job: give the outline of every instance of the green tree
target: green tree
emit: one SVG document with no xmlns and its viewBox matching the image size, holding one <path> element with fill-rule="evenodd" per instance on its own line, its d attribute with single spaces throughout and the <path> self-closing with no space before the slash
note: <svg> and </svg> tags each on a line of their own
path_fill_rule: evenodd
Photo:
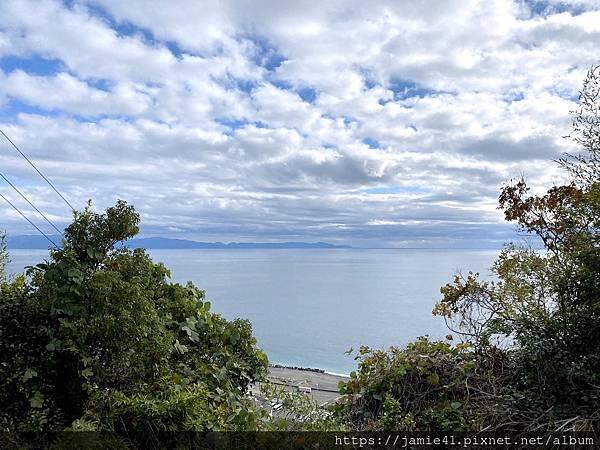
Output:
<svg viewBox="0 0 600 450">
<path fill-rule="evenodd" d="M 127 434 L 166 430 L 255 429 L 260 415 L 245 397 L 248 384 L 265 376 L 267 357 L 257 347 L 249 322 L 244 320 L 229 321 L 212 312 L 203 292 L 190 283 L 183 285 L 170 282 L 168 268 L 156 263 L 141 249 L 132 250 L 120 244 L 138 233 L 139 216 L 130 205 L 120 201 L 101 215 L 89 208 L 75 214 L 73 223 L 66 228 L 61 248 L 52 250 L 48 260 L 28 270 L 28 274 L 0 284 L 0 405 L 0 428 L 7 430 L 109 430 Z"/>
</svg>

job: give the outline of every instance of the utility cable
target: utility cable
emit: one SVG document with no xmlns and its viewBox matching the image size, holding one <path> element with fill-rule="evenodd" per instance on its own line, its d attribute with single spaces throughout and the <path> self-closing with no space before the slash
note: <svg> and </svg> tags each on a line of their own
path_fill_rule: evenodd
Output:
<svg viewBox="0 0 600 450">
<path fill-rule="evenodd" d="M 0 134 L 2 134 L 6 139 L 19 153 L 36 171 L 58 195 L 71 209 L 73 212 L 75 209 L 68 201 L 58 190 L 52 183 L 35 165 L 19 148 L 4 132 L 1 128 L 0 130 Z"/>
<path fill-rule="evenodd" d="M 57 244 L 26 216 L 11 202 L 4 195 L 0 193 L 0 197 L 1 197 L 14 209 L 41 234 L 56 248 L 58 249 L 59 248 Z"/>
<path fill-rule="evenodd" d="M 49 220 L 47 216 L 34 205 L 17 187 L 0 172 L 0 177 L 2 177 L 13 189 L 14 190 L 41 216 L 60 234 L 62 234 L 62 232 Z"/>
</svg>

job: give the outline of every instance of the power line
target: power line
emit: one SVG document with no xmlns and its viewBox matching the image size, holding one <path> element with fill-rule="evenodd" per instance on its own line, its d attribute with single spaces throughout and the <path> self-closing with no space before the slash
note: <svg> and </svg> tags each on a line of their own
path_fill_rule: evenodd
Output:
<svg viewBox="0 0 600 450">
<path fill-rule="evenodd" d="M 28 218 L 11 202 L 4 195 L 0 193 L 0 197 L 1 197 L 26 220 L 40 233 L 56 248 L 58 249 L 59 248 L 57 244 L 47 235 Z"/>
<path fill-rule="evenodd" d="M 34 205 L 20 190 L 0 172 L 0 177 L 2 177 L 20 196 L 32 207 L 60 234 L 62 234 L 62 232 L 49 220 L 47 216 Z"/>
<path fill-rule="evenodd" d="M 35 165 L 4 132 L 1 128 L 0 132 L 8 141 L 19 153 L 36 171 L 48 184 L 61 198 L 71 209 L 71 210 L 75 211 L 75 209 L 67 200 L 50 181 L 47 177 L 42 174 L 42 173 Z"/>
</svg>

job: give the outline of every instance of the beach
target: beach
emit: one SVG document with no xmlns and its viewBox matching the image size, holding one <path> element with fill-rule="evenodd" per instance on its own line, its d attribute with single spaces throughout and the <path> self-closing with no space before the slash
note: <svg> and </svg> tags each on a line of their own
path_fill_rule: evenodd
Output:
<svg viewBox="0 0 600 450">
<path fill-rule="evenodd" d="M 329 373 L 320 369 L 296 367 L 291 367 L 279 365 L 271 365 L 268 372 L 267 379 L 272 383 L 283 387 L 288 390 L 298 392 L 303 391 L 310 396 L 320 405 L 325 405 L 333 402 L 340 397 L 338 386 L 339 382 L 350 380 L 347 375 Z M 260 382 L 253 386 L 258 393 L 260 389 Z"/>
</svg>

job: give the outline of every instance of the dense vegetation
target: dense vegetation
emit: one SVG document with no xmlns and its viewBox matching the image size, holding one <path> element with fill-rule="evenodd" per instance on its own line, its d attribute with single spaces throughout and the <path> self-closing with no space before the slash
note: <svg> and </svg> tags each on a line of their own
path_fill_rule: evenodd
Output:
<svg viewBox="0 0 600 450">
<path fill-rule="evenodd" d="M 328 429 L 425 431 L 456 431 L 599 430 L 600 420 L 600 68 L 594 68 L 584 82 L 579 110 L 575 112 L 572 137 L 583 151 L 558 161 L 571 178 L 567 185 L 553 187 L 545 195 L 529 195 L 529 188 L 523 179 L 506 184 L 498 200 L 507 220 L 516 222 L 523 231 L 536 234 L 544 244 L 543 252 L 524 245 L 508 245 L 493 265 L 495 280 L 484 280 L 477 274 L 460 275 L 441 289 L 442 299 L 432 311 L 446 320 L 454 335 L 439 343 L 423 337 L 403 348 L 358 350 L 358 369 L 341 388 L 344 398 L 330 411 L 322 411 L 304 398 L 281 392 L 273 394 L 284 401 L 288 417 L 269 420 L 247 397 L 248 384 L 264 377 L 268 359 L 257 347 L 247 320 L 228 321 L 211 312 L 203 292 L 194 286 L 170 283 L 168 269 L 152 261 L 144 251 L 128 249 L 118 244 L 137 234 L 139 215 L 123 201 L 99 215 L 89 208 L 75 215 L 73 223 L 66 229 L 61 249 L 51 250 L 49 260 L 29 269 L 27 275 L 0 280 L 0 405 L 0 428 L 4 430 L 110 430 L 126 436 L 164 430 L 269 430 Z M 6 249 L 0 247 L 0 275 L 6 263 Z"/>
<path fill-rule="evenodd" d="M 65 231 L 62 248 L 51 251 L 49 260 L 29 269 L 28 274 L 0 284 L 0 422 L 0 429 L 23 431 L 50 430 L 109 430 L 127 434 L 155 432 L 162 430 L 253 429 L 259 417 L 246 396 L 247 385 L 265 374 L 267 358 L 256 346 L 249 322 L 243 320 L 229 321 L 212 312 L 203 292 L 191 284 L 185 286 L 168 282 L 169 272 L 163 265 L 154 263 L 144 251 L 127 249 L 116 244 L 137 234 L 139 217 L 130 205 L 119 202 L 103 214 L 93 213 L 90 208 L 76 214 L 73 222 Z M 2 250 L 0 260 L 3 266 L 6 256 Z"/>
</svg>

